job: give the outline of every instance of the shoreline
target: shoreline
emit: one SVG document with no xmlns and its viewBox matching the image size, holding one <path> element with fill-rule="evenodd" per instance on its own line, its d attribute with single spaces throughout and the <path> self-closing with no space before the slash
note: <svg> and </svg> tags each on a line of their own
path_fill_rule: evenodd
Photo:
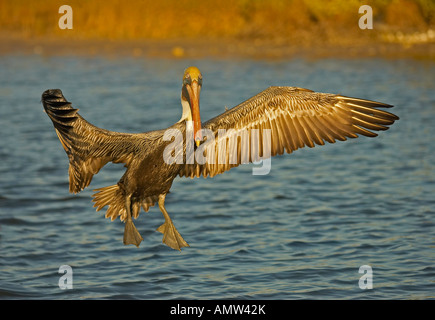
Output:
<svg viewBox="0 0 435 320">
<path fill-rule="evenodd" d="M 31 38 L 2 34 L 0 38 L 0 56 L 11 55 L 75 56 L 94 56 L 98 55 L 116 57 L 126 56 L 137 57 L 188 58 L 198 59 L 205 58 L 221 58 L 262 59 L 267 60 L 301 58 L 315 59 L 320 58 L 383 58 L 400 59 L 405 58 L 427 60 L 435 60 L 435 42 L 413 43 L 407 43 L 387 42 L 374 39 L 358 39 L 347 37 L 341 38 L 339 42 L 334 43 L 326 41 L 319 43 L 304 43 L 304 41 L 292 42 L 287 39 L 167 39 L 121 40 L 90 39 L 48 38 L 37 37 Z"/>
</svg>

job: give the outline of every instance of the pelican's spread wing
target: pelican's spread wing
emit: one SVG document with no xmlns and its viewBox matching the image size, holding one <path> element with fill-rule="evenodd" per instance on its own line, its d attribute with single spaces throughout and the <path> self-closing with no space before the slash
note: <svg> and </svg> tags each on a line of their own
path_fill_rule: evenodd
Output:
<svg viewBox="0 0 435 320">
<path fill-rule="evenodd" d="M 312 147 L 316 145 L 324 145 L 325 141 L 333 143 L 337 140 L 343 141 L 349 138 L 355 138 L 359 135 L 374 137 L 378 135 L 372 131 L 385 130 L 399 118 L 393 114 L 379 109 L 392 107 L 391 105 L 333 94 L 317 93 L 307 89 L 292 87 L 271 87 L 257 95 L 203 124 L 204 131 L 203 136 L 207 136 L 207 140 L 198 148 L 196 152 L 200 151 L 204 157 L 202 161 L 186 164 L 180 172 L 180 176 L 193 177 L 206 176 L 214 176 L 241 164 L 257 161 L 277 154 L 290 153 L 305 146 Z"/>
<path fill-rule="evenodd" d="M 57 134 L 69 158 L 69 188 L 70 192 L 75 193 L 79 192 L 89 185 L 93 177 L 107 162 L 125 163 L 127 167 L 134 155 L 139 139 L 139 134 L 118 133 L 106 130 L 96 127 L 88 122 L 77 113 L 78 109 L 72 108 L 71 103 L 67 101 L 59 89 L 52 89 L 44 92 L 42 96 L 42 101 L 44 108 L 54 125 Z"/>
</svg>

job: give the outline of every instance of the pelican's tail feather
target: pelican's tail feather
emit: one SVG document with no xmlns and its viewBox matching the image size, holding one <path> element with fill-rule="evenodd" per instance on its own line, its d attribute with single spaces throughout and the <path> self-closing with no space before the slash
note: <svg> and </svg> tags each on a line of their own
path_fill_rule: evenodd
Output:
<svg viewBox="0 0 435 320">
<path fill-rule="evenodd" d="M 97 189 L 93 190 L 97 192 L 93 196 L 93 201 L 97 211 L 108 205 L 109 207 L 106 212 L 105 217 L 107 218 L 111 218 L 112 221 L 116 219 L 119 215 L 121 222 L 126 218 L 125 198 L 121 191 L 118 185 L 112 185 Z"/>
</svg>

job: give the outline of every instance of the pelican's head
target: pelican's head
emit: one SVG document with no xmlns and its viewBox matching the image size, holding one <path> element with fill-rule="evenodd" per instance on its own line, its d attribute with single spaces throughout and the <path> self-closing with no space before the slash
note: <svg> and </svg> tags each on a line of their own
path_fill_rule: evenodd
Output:
<svg viewBox="0 0 435 320">
<path fill-rule="evenodd" d="M 186 69 L 183 76 L 183 81 L 181 97 L 181 101 L 183 108 L 183 113 L 180 121 L 186 120 L 189 121 L 193 121 L 193 125 L 194 139 L 197 146 L 199 146 L 201 139 L 202 141 L 201 129 L 200 110 L 199 106 L 200 92 L 202 84 L 202 75 L 197 67 L 192 66 Z"/>
</svg>

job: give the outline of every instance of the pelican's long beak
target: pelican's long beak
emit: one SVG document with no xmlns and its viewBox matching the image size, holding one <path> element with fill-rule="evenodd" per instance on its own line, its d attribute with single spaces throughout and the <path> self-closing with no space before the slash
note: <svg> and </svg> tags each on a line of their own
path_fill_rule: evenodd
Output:
<svg viewBox="0 0 435 320">
<path fill-rule="evenodd" d="M 183 111 L 182 120 L 193 120 L 193 128 L 194 140 L 198 148 L 202 140 L 200 110 L 199 102 L 200 98 L 200 92 L 202 85 L 202 75 L 197 67 L 191 66 L 185 70 L 183 77 L 183 81 L 182 94 L 181 98 L 182 100 Z M 190 109 L 189 111 L 188 106 Z"/>
<path fill-rule="evenodd" d="M 201 129 L 200 110 L 199 104 L 200 88 L 198 82 L 195 78 L 190 84 L 186 85 L 189 94 L 190 102 L 194 133 L 194 139 L 197 146 L 199 146 L 202 139 Z"/>
</svg>

